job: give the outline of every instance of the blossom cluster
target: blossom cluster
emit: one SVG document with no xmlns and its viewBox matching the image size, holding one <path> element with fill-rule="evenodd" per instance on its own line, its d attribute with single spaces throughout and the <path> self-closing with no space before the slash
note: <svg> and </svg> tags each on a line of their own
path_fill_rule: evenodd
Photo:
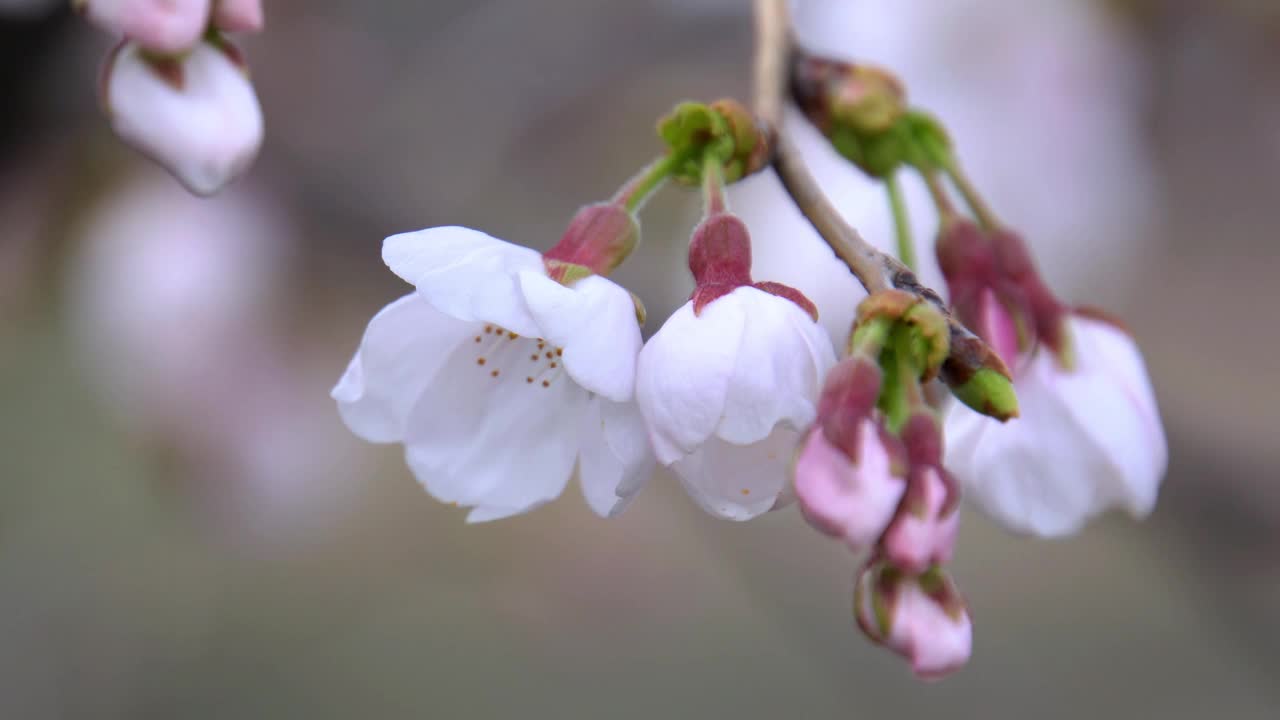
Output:
<svg viewBox="0 0 1280 720">
<path fill-rule="evenodd" d="M 192 193 L 210 196 L 249 168 L 263 138 L 263 116 L 243 54 L 224 34 L 261 31 L 264 21 L 261 0 L 73 0 L 73 5 L 93 23 L 120 40 L 106 57 L 100 87 L 102 104 L 114 131 L 123 141 L 159 163 Z"/>
<path fill-rule="evenodd" d="M 841 358 L 810 299 L 794 287 L 755 278 L 749 227 L 727 205 L 725 186 L 770 165 L 771 137 L 743 107 L 731 101 L 680 104 L 658 127 L 667 151 L 608 200 L 581 208 L 558 243 L 543 254 L 465 227 L 437 227 L 388 237 L 381 251 L 386 265 L 415 289 L 378 312 L 332 394 L 348 427 L 368 441 L 403 444 L 407 466 L 434 498 L 469 509 L 469 522 L 494 520 L 526 512 L 559 496 L 576 474 L 590 508 L 604 517 L 623 511 L 660 465 L 672 471 L 695 502 L 715 517 L 743 521 L 797 501 L 808 524 L 865 556 L 854 587 L 854 618 L 867 636 L 906 657 L 921 678 L 940 678 L 968 661 L 973 637 L 968 610 L 947 570 L 955 551 L 962 489 L 990 515 L 1014 530 L 1045 535 L 1068 533 L 1102 510 L 1119 505 L 1138 515 L 1150 510 L 1165 464 L 1164 437 L 1141 357 L 1129 336 L 1097 312 L 1071 310 L 1048 291 L 1016 235 L 997 222 L 959 172 L 946 135 L 934 119 L 903 107 L 904 91 L 889 76 L 826 64 L 800 67 L 799 102 L 842 154 L 885 185 L 896 204 L 895 172 L 913 168 L 938 188 L 938 261 L 948 282 L 950 306 L 919 285 L 905 268 L 863 302 Z M 640 299 L 607 277 L 640 244 L 639 210 L 665 181 L 700 186 L 705 209 L 688 242 L 692 296 L 645 341 Z M 974 208 L 975 222 L 953 209 L 936 176 L 945 170 Z"/>
</svg>

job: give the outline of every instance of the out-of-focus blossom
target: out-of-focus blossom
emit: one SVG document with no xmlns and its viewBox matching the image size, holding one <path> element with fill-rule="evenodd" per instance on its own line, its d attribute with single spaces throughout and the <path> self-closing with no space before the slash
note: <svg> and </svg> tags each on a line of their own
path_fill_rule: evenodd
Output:
<svg viewBox="0 0 1280 720">
<path fill-rule="evenodd" d="M 857 623 L 868 637 L 908 659 L 916 675 L 927 680 L 938 679 L 962 667 L 970 658 L 972 647 L 972 627 L 965 604 L 949 578 L 941 570 L 931 570 L 919 576 L 908 575 L 889 565 L 873 562 L 858 576 L 854 598 L 854 612 Z"/>
<path fill-rule="evenodd" d="M 210 0 L 72 0 L 73 6 L 88 17 L 92 22 L 111 34 L 137 43 L 148 50 L 163 53 L 180 53 L 192 48 L 207 28 L 210 16 Z"/>
<path fill-rule="evenodd" d="M 1154 394 L 1138 347 L 1125 331 L 1104 321 L 1072 314 L 1066 320 L 1066 333 L 1071 342 L 1072 367 L 1064 367 L 1058 357 L 1043 346 L 1016 361 L 1015 383 L 1022 414 L 1018 420 L 1003 425 L 955 403 L 947 419 L 948 439 L 947 464 L 984 511 L 1015 531 L 1058 537 L 1075 532 L 1090 518 L 1112 507 L 1123 508 L 1136 517 L 1146 516 L 1154 506 L 1167 463 L 1167 447 Z"/>
<path fill-rule="evenodd" d="M 220 38 L 202 42 L 180 57 L 155 57 L 133 42 L 123 44 L 111 54 L 104 69 L 103 100 L 114 130 L 120 138 L 170 171 L 190 191 L 199 195 L 211 195 L 249 168 L 263 139 L 263 116 L 242 56 L 227 40 Z"/>
<path fill-rule="evenodd" d="M 409 466 L 428 491 L 439 500 L 473 508 L 467 519 L 476 523 L 526 512 L 561 495 L 577 463 L 591 507 L 605 516 L 621 509 L 650 468 L 648 446 L 633 437 L 640 427 L 632 400 L 641 335 L 631 294 L 595 273 L 563 285 L 550 277 L 541 254 L 467 228 L 441 227 L 389 237 L 383 245 L 383 260 L 418 291 L 389 304 L 370 323 L 361 345 L 333 392 L 346 423 L 358 435 L 372 442 L 403 442 Z"/>
<path fill-rule="evenodd" d="M 314 391 L 328 370 L 319 353 L 301 352 L 281 326 L 280 309 L 286 305 L 287 261 L 296 237 L 275 199 L 258 189 L 253 193 L 237 190 L 207 201 L 193 197 L 153 170 L 119 182 L 82 220 L 78 253 L 71 260 L 66 305 L 77 359 L 109 413 L 117 417 L 138 445 L 168 458 L 164 471 L 220 527 L 277 535 L 330 516 L 354 489 L 349 478 L 366 459 L 326 408 L 325 398 Z"/>
</svg>

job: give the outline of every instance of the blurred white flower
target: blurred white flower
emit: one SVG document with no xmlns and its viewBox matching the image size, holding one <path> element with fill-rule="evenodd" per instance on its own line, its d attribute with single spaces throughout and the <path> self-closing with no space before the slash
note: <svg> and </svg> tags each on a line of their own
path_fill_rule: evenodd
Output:
<svg viewBox="0 0 1280 720">
<path fill-rule="evenodd" d="M 149 54 L 135 43 L 124 43 L 108 57 L 103 80 L 104 105 L 117 136 L 170 171 L 190 191 L 201 196 L 213 194 L 249 168 L 263 139 L 263 116 L 240 52 L 224 39 L 200 43 L 180 57 L 158 57 Z"/>
<path fill-rule="evenodd" d="M 1102 321 L 1073 314 L 1067 316 L 1066 326 L 1074 367 L 1064 369 L 1058 356 L 1042 344 L 1013 363 L 1021 416 L 1005 425 L 978 414 L 958 403 L 952 403 L 947 420 L 947 465 L 969 491 L 969 496 L 988 514 L 1013 530 L 1044 536 L 1063 536 L 1077 531 L 1090 518 L 1110 508 L 1121 507 L 1137 518 L 1147 515 L 1154 506 L 1167 463 L 1167 447 L 1154 394 L 1141 355 L 1134 341 L 1122 330 Z"/>
<path fill-rule="evenodd" d="M 373 318 L 350 365 L 333 392 L 344 420 L 356 435 L 372 442 L 403 442 L 409 467 L 428 491 L 439 500 L 473 508 L 467 519 L 473 523 L 524 513 L 561 495 L 577 463 L 587 499 L 600 515 L 620 511 L 650 470 L 648 446 L 635 437 L 641 427 L 632 400 L 641 337 L 633 299 L 626 290 L 596 274 L 564 286 L 549 277 L 541 254 L 464 227 L 440 227 L 388 237 L 382 250 L 385 264 L 418 290 L 390 304 Z"/>
<path fill-rule="evenodd" d="M 206 29 L 210 18 L 210 0 L 72 0 L 72 6 L 84 14 L 95 24 L 112 35 L 132 41 L 149 50 L 162 53 L 179 53 L 190 49 L 199 39 Z"/>
<path fill-rule="evenodd" d="M 83 220 L 78 253 L 71 260 L 67 290 L 68 319 L 81 367 L 110 410 L 142 445 L 177 459 L 178 485 L 199 502 L 201 511 L 232 513 L 221 519 L 238 534 L 256 525 L 270 534 L 330 516 L 317 509 L 335 510 L 352 489 L 349 478 L 364 458 L 327 411 L 321 388 L 325 366 L 318 354 L 298 351 L 280 325 L 278 311 L 285 303 L 286 260 L 297 237 L 276 205 L 264 193 L 231 192 L 213 200 L 196 199 L 153 170 L 118 184 Z"/>
</svg>

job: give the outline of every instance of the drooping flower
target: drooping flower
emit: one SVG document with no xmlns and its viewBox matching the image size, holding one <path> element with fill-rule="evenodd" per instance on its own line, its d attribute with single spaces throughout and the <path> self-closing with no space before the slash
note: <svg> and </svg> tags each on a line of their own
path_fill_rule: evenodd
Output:
<svg viewBox="0 0 1280 720">
<path fill-rule="evenodd" d="M 103 30 L 137 43 L 148 50 L 163 53 L 179 53 L 194 46 L 206 29 L 210 16 L 210 0 L 74 0 L 73 5 Z"/>
<path fill-rule="evenodd" d="M 640 352 L 636 383 L 637 400 L 659 463 L 673 468 L 692 497 L 711 515 L 744 521 L 778 506 L 788 478 L 788 466 L 801 431 L 813 421 L 823 377 L 836 360 L 829 337 L 816 322 L 811 304 L 794 289 L 769 283 L 753 283 L 750 277 L 750 243 L 745 225 L 731 214 L 712 214 L 697 229 L 690 248 L 690 265 L 697 285 L 692 299 L 675 312 Z"/>
<path fill-rule="evenodd" d="M 795 490 L 801 511 L 810 524 L 824 534 L 843 539 L 855 553 L 868 549 L 877 542 L 894 517 L 907 486 L 904 475 L 905 449 L 900 441 L 887 431 L 875 408 L 881 384 L 880 367 L 871 358 L 855 356 L 841 361 L 828 374 L 819 403 L 817 419 L 802 441 L 793 469 Z"/>
<path fill-rule="evenodd" d="M 153 56 L 136 43 L 123 43 L 108 58 L 104 72 L 103 102 L 117 136 L 156 161 L 192 192 L 201 195 L 212 195 L 250 166 L 263 139 L 263 116 L 241 54 L 223 38 L 199 43 L 180 57 Z"/>
<path fill-rule="evenodd" d="M 972 625 L 964 602 L 948 576 L 940 570 L 932 569 L 920 575 L 910 575 L 884 562 L 872 562 L 858 576 L 854 596 L 854 615 L 859 626 L 870 639 L 885 646 L 909 660 L 916 675 L 925 680 L 938 679 L 962 667 L 970 658 L 972 647 Z"/>
<path fill-rule="evenodd" d="M 1093 313 L 1067 308 L 1045 288 L 1018 237 L 1002 229 L 987 235 L 964 222 L 950 228 L 939 241 L 939 258 L 962 319 L 984 337 L 1012 369 L 1021 411 L 1019 420 L 1004 425 L 955 404 L 947 417 L 948 446 L 946 462 L 984 511 L 1015 531 L 1053 537 L 1072 533 L 1097 514 L 1116 506 L 1139 518 L 1152 510 L 1167 463 L 1167 446 L 1154 395 L 1139 348 L 1125 330 Z"/>
<path fill-rule="evenodd" d="M 641 337 L 633 298 L 627 291 L 596 273 L 559 283 L 548 274 L 549 262 L 536 252 L 463 227 L 440 227 L 388 237 L 383 246 L 383 259 L 397 275 L 416 286 L 416 292 L 394 301 L 373 318 L 349 367 L 333 391 L 344 420 L 356 434 L 372 442 L 403 442 L 409 467 L 428 492 L 441 501 L 473 508 L 467 519 L 475 523 L 523 513 L 560 495 L 576 466 L 592 509 L 605 516 L 621 510 L 653 466 L 632 395 Z"/>
</svg>

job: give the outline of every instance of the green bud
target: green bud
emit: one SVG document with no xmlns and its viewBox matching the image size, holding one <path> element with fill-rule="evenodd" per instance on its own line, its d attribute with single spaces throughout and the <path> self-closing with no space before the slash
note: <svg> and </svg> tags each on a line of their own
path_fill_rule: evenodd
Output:
<svg viewBox="0 0 1280 720">
<path fill-rule="evenodd" d="M 956 398 L 975 411 L 1004 422 L 1019 415 L 1018 403 L 1012 382 L 1007 377 L 993 369 L 981 367 L 962 383 L 948 383 Z"/>
<path fill-rule="evenodd" d="M 769 162 L 770 145 L 766 131 L 757 123 L 755 117 L 741 104 L 731 99 L 722 99 L 710 104 L 687 102 L 681 103 L 659 121 L 658 134 L 667 146 L 669 155 L 687 159 L 672 172 L 673 179 L 688 184 L 698 184 L 701 180 L 703 161 L 708 158 L 721 164 L 726 182 L 734 182 L 767 166 Z"/>
</svg>

